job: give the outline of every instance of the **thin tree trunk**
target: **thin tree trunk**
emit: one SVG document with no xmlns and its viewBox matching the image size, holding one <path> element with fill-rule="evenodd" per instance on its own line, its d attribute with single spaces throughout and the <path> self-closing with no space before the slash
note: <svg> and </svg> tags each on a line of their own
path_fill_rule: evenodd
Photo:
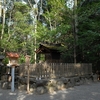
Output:
<svg viewBox="0 0 100 100">
<path fill-rule="evenodd" d="M 36 46 L 37 42 L 36 35 L 35 36 L 35 41 L 34 39 L 35 48 L 35 52 L 36 50 Z M 37 61 L 35 60 L 37 60 L 37 56 L 36 51 L 34 57 L 35 63 L 35 65 Z M 35 24 L 35 33 L 34 31 L 35 35 L 37 31 L 37 22 Z M 37 16 L 36 19 L 37 20 Z"/>
<path fill-rule="evenodd" d="M 3 9 L 3 13 L 2 26 L 1 37 L 0 37 L 2 41 L 2 39 L 4 34 L 5 22 L 5 16 L 6 12 L 4 7 Z M 4 4 L 3 7 L 5 4 L 6 0 L 4 0 Z"/>
<path fill-rule="evenodd" d="M 77 62 L 76 57 L 76 49 L 77 43 L 76 45 L 77 37 L 77 15 L 76 11 L 77 7 L 77 0 L 75 0 L 74 3 L 74 12 L 73 17 L 74 15 L 73 23 L 74 25 L 73 26 L 74 30 L 73 28 L 74 41 L 74 63 L 76 63 Z"/>
<path fill-rule="evenodd" d="M 0 24 L 2 20 L 2 4 L 0 2 Z"/>
<path fill-rule="evenodd" d="M 37 14 L 35 15 L 35 26 L 33 22 L 33 26 L 35 27 L 35 30 L 33 31 L 36 34 L 37 33 L 37 16 L 38 16 L 38 10 L 37 10 Z M 35 39 L 34 39 L 34 51 L 36 51 L 36 44 L 37 44 L 37 39 L 36 39 L 36 35 L 35 35 Z M 34 62 L 35 62 L 35 65 L 37 61 L 37 55 L 36 52 L 35 52 L 35 54 L 34 54 Z M 28 0 L 28 2 L 30 6 L 32 11 L 33 10 L 33 7 L 32 4 L 30 0 Z M 38 8 L 37 8 L 38 9 Z"/>
<path fill-rule="evenodd" d="M 8 27 L 8 35 L 10 32 L 10 27 L 11 17 L 11 13 L 13 12 L 9 12 L 9 20 L 8 24 L 9 22 Z"/>
<path fill-rule="evenodd" d="M 0 2 L 0 24 L 2 21 L 2 4 Z M 0 50 L 1 48 L 1 40 L 0 42 Z M 1 32 L 0 34 L 0 40 L 1 38 Z"/>
</svg>

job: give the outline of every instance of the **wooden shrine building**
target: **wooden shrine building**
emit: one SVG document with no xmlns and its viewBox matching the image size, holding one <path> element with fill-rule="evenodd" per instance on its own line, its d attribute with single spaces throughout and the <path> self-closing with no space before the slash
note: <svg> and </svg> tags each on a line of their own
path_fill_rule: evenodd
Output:
<svg viewBox="0 0 100 100">
<path fill-rule="evenodd" d="M 40 47 L 36 50 L 37 56 L 38 54 L 38 58 L 40 61 L 53 62 L 61 62 L 61 51 L 60 53 L 61 44 L 45 43 L 42 43 L 38 46 Z"/>
</svg>

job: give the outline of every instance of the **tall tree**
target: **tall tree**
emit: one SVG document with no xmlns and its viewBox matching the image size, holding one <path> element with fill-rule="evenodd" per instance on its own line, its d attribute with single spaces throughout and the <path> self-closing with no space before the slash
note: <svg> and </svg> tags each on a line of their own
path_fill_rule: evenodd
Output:
<svg viewBox="0 0 100 100">
<path fill-rule="evenodd" d="M 98 0 L 85 0 L 85 1 L 81 3 L 80 8 L 78 11 L 78 17 L 79 15 L 78 19 L 79 23 L 78 30 L 79 30 L 78 35 L 79 36 L 78 39 L 78 43 L 81 50 L 81 52 L 79 54 L 81 58 L 80 57 L 79 60 L 81 59 L 82 62 L 89 62 L 93 63 L 93 65 L 96 71 L 97 66 L 96 68 L 97 65 L 98 67 L 100 60 L 100 51 L 99 53 L 100 48 L 100 44 L 99 40 L 100 42 L 99 36 L 100 38 L 100 32 L 99 28 L 100 24 L 100 21 L 98 21 L 100 17 L 100 1 Z"/>
<path fill-rule="evenodd" d="M 19 2 L 15 2 L 14 5 L 13 9 L 11 11 L 7 10 L 6 15 L 6 19 L 8 19 L 8 23 L 4 26 L 6 26 L 5 30 L 5 34 L 3 34 L 2 42 L 1 46 L 5 49 L 7 50 L 5 51 L 13 51 L 22 52 L 26 52 L 25 49 L 28 45 L 27 42 L 28 44 L 27 40 L 28 41 L 30 37 L 29 34 L 31 34 L 31 31 L 29 31 L 33 29 L 32 28 L 29 22 L 30 16 L 29 12 L 30 10 L 28 6 Z"/>
</svg>

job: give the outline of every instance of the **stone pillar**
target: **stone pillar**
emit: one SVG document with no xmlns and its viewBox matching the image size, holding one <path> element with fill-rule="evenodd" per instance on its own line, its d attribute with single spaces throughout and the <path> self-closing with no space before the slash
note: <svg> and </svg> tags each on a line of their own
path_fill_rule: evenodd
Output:
<svg viewBox="0 0 100 100">
<path fill-rule="evenodd" d="M 93 81 L 96 82 L 98 81 L 96 73 L 94 76 L 93 74 Z"/>
<path fill-rule="evenodd" d="M 11 89 L 13 93 L 15 89 L 14 83 L 15 71 L 15 67 L 13 65 L 11 73 L 12 78 Z"/>
</svg>

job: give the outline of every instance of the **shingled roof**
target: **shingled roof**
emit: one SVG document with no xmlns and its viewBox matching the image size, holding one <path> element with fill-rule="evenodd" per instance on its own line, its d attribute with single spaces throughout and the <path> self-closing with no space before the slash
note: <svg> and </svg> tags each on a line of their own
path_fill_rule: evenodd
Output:
<svg viewBox="0 0 100 100">
<path fill-rule="evenodd" d="M 51 52 L 55 52 L 56 50 L 56 52 L 60 50 L 61 46 L 60 42 L 59 44 L 49 43 L 40 43 L 39 47 L 36 51 L 36 53 L 47 53 L 53 51 Z"/>
<path fill-rule="evenodd" d="M 18 53 L 8 52 L 6 53 L 8 57 L 13 58 L 19 58 L 19 54 Z"/>
</svg>

